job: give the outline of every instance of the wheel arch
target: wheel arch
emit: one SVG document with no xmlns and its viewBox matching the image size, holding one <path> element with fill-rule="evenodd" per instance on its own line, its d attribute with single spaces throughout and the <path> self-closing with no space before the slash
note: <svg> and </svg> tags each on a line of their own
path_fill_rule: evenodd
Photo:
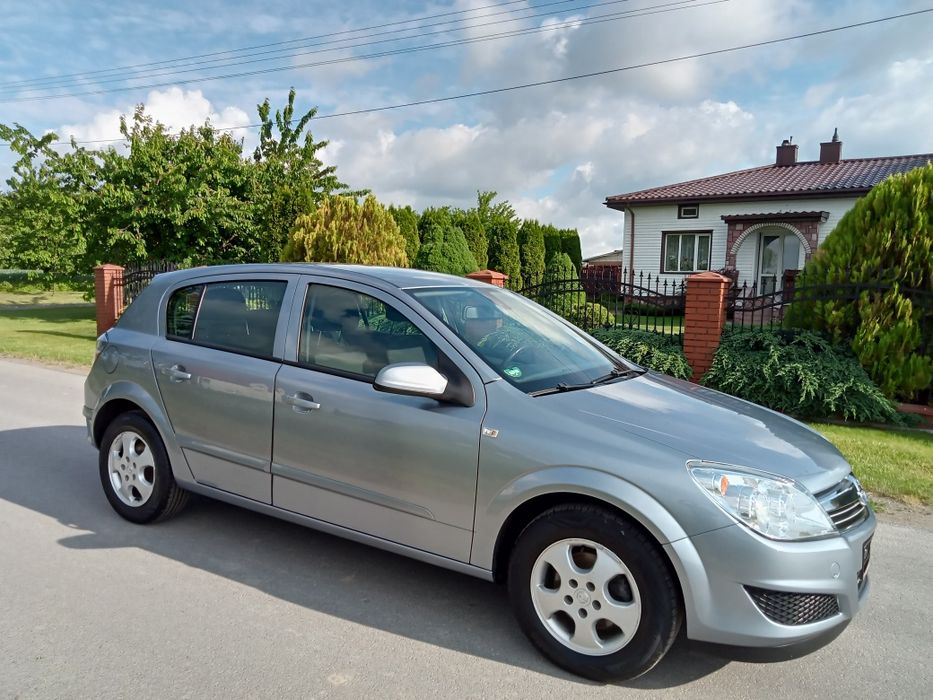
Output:
<svg viewBox="0 0 933 700">
<path fill-rule="evenodd" d="M 120 381 L 109 385 L 99 398 L 97 406 L 93 412 L 91 433 L 96 447 L 100 449 L 100 442 L 108 426 L 119 416 L 130 411 L 141 412 L 155 428 L 161 439 L 169 457 L 174 478 L 182 485 L 195 481 L 185 458 L 174 438 L 174 431 L 160 404 L 152 395 L 139 385 L 128 381 Z"/>
</svg>

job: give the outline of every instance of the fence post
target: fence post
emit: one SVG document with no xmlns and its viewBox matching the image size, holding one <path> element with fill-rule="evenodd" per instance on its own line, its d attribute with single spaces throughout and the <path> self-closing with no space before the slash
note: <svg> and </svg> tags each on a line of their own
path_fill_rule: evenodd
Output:
<svg viewBox="0 0 933 700">
<path fill-rule="evenodd" d="M 500 287 L 504 287 L 506 282 L 509 278 L 509 276 L 503 273 L 493 270 L 487 269 L 474 272 L 466 275 L 469 278 L 488 283 Z"/>
<path fill-rule="evenodd" d="M 692 381 L 699 382 L 712 363 L 713 357 L 719 344 L 726 317 L 727 292 L 731 283 L 730 278 L 714 272 L 704 272 L 687 277 L 683 342 L 685 355 L 693 371 Z"/>
<path fill-rule="evenodd" d="M 112 264 L 103 264 L 95 268 L 95 291 L 97 332 L 98 336 L 111 328 L 116 322 L 123 310 L 123 285 L 124 267 Z"/>
</svg>

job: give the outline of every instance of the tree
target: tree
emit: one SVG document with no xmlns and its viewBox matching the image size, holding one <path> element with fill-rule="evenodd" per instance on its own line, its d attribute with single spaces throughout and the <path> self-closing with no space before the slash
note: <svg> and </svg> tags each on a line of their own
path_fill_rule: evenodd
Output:
<svg viewBox="0 0 933 700">
<path fill-rule="evenodd" d="M 185 264 L 222 261 L 240 262 L 269 259 L 268 242 L 263 230 L 255 225 L 253 199 L 255 190 L 254 167 L 242 158 L 242 143 L 225 134 L 217 133 L 209 123 L 173 134 L 146 114 L 142 105 L 136 108 L 131 124 L 121 117 L 121 132 L 129 145 L 126 153 L 113 149 L 83 153 L 93 165 L 96 185 L 87 207 L 88 262 L 136 263 L 151 259 L 164 259 Z M 74 155 L 82 156 L 80 148 Z"/>
<path fill-rule="evenodd" d="M 525 286 L 540 282 L 545 270 L 545 256 L 544 227 L 538 222 L 534 220 L 525 220 L 521 225 L 518 235 L 522 275 Z"/>
<path fill-rule="evenodd" d="M 488 242 L 483 223 L 476 209 L 466 210 L 457 209 L 452 212 L 454 224 L 461 229 L 477 264 L 481 270 L 488 267 Z"/>
<path fill-rule="evenodd" d="M 461 229 L 454 225 L 450 211 L 446 208 L 431 208 L 422 212 L 419 223 L 419 231 L 421 238 L 421 247 L 415 264 L 417 268 L 462 276 L 479 269 Z"/>
<path fill-rule="evenodd" d="M 348 191 L 348 186 L 337 179 L 335 166 L 325 166 L 318 155 L 329 144 L 328 140 L 314 141 L 312 133 L 304 130 L 317 113 L 317 108 L 310 109 L 295 122 L 294 113 L 295 89 L 289 91 L 287 105 L 281 110 L 276 110 L 273 120 L 269 99 L 256 107 L 262 125 L 259 132 L 260 142 L 252 157 L 257 165 L 257 186 L 255 197 L 257 227 L 266 239 L 261 248 L 262 255 L 270 261 L 278 258 L 298 215 L 310 213 L 325 197 L 335 194 L 357 197 L 365 195 L 367 191 Z"/>
<path fill-rule="evenodd" d="M 406 242 L 392 216 L 372 195 L 368 195 L 361 206 L 354 197 L 333 196 L 323 199 L 314 211 L 299 216 L 296 220 L 288 243 L 281 254 L 284 261 L 329 262 L 408 267 L 409 263 L 405 249 Z"/>
<path fill-rule="evenodd" d="M 78 269 L 85 250 L 83 214 L 85 201 L 81 191 L 81 178 L 69 176 L 62 166 L 66 159 L 51 148 L 50 144 L 59 138 L 53 132 L 37 138 L 18 123 L 11 127 L 0 124 L 0 139 L 8 142 L 11 150 L 18 158 L 13 166 L 13 175 L 6 181 L 9 191 L 0 195 L 0 243 L 3 249 L 2 264 L 23 269 L 40 270 L 52 279 L 72 277 Z"/>
<path fill-rule="evenodd" d="M 513 288 L 517 289 L 521 288 L 521 265 L 518 241 L 518 220 L 513 207 L 506 200 L 492 206 L 492 200 L 497 196 L 495 191 L 479 191 L 477 195 L 477 213 L 483 225 L 488 241 L 488 264 L 490 268 L 508 275 Z"/>
<path fill-rule="evenodd" d="M 415 261 L 420 247 L 420 239 L 418 231 L 419 219 L 418 215 L 411 206 L 396 207 L 394 205 L 389 207 L 389 212 L 393 217 L 401 232 L 406 241 L 406 251 L 409 261 Z"/>
<path fill-rule="evenodd" d="M 537 301 L 576 325 L 586 329 L 598 326 L 608 327 L 615 325 L 615 316 L 601 304 L 589 302 L 570 256 L 565 253 L 555 253 L 545 271 L 542 284 L 539 289 Z"/>
<path fill-rule="evenodd" d="M 795 295 L 798 299 L 788 309 L 786 320 L 788 325 L 824 331 L 836 342 L 848 341 L 863 367 L 887 397 L 909 399 L 918 391 L 930 387 L 933 376 L 933 290 L 933 164 L 903 174 L 893 176 L 878 185 L 845 214 L 808 263 L 798 279 Z M 848 286 L 865 285 L 857 301 L 843 300 L 807 301 L 838 285 Z"/>
<path fill-rule="evenodd" d="M 576 229 L 562 229 L 559 231 L 560 237 L 560 248 L 561 252 L 566 253 L 570 258 L 579 273 L 582 269 L 582 255 L 580 238 Z"/>
</svg>

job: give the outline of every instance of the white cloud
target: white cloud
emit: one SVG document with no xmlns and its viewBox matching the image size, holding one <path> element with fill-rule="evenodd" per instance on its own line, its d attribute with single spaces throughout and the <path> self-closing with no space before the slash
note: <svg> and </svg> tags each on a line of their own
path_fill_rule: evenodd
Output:
<svg viewBox="0 0 933 700">
<path fill-rule="evenodd" d="M 198 90 L 185 91 L 178 87 L 171 87 L 165 90 L 151 91 L 144 102 L 147 114 L 165 125 L 173 132 L 203 124 L 207 119 L 215 128 L 243 126 L 250 123 L 248 113 L 236 106 L 226 106 L 219 110 Z M 99 112 L 87 121 L 75 124 L 65 124 L 55 131 L 62 140 L 91 141 L 121 138 L 119 126 L 121 114 L 131 119 L 134 109 L 133 105 L 120 109 L 115 109 Z M 233 134 L 237 137 L 244 135 L 244 131 L 234 130 Z"/>
</svg>

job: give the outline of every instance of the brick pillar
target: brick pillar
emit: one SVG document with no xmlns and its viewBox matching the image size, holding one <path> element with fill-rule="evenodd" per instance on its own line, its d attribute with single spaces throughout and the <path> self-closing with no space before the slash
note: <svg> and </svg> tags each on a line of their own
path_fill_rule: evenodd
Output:
<svg viewBox="0 0 933 700">
<path fill-rule="evenodd" d="M 97 334 L 100 335 L 115 325 L 116 321 L 124 309 L 123 297 L 123 282 L 124 268 L 120 266 L 111 264 L 103 264 L 95 268 L 95 287 Z"/>
<path fill-rule="evenodd" d="M 499 287 L 504 287 L 509 276 L 503 273 L 493 270 L 488 269 L 484 270 L 478 271 L 465 275 L 469 278 L 492 284 Z"/>
<path fill-rule="evenodd" d="M 703 375 L 710 367 L 721 336 L 726 319 L 726 309 L 727 293 L 731 282 L 728 277 L 714 272 L 704 272 L 687 277 L 686 283 L 686 303 L 683 340 L 685 353 L 693 372 L 692 381 L 699 382 Z"/>
</svg>

